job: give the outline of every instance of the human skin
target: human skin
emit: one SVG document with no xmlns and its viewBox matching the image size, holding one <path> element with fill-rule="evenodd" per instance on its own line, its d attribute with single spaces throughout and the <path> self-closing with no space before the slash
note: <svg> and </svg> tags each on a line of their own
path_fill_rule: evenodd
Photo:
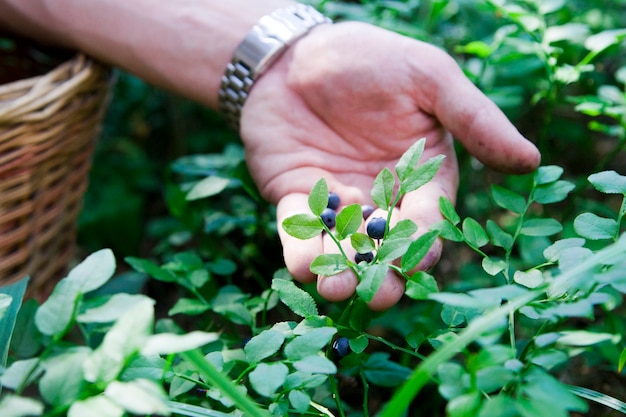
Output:
<svg viewBox="0 0 626 417">
<path fill-rule="evenodd" d="M 447 156 L 433 181 L 404 197 L 392 214 L 392 221 L 411 218 L 418 226 L 418 234 L 427 231 L 429 226 L 442 218 L 437 204 L 441 195 L 454 200 L 458 185 L 458 171 L 452 138 L 459 140 L 472 155 L 491 168 L 510 173 L 526 173 L 537 167 L 541 159 L 536 147 L 519 133 L 502 112 L 466 78 L 450 55 L 433 46 L 364 23 L 346 22 L 319 25 L 290 47 L 254 85 L 242 113 L 240 133 L 245 146 L 249 168 L 262 195 L 277 206 L 278 223 L 290 215 L 308 211 L 307 194 L 315 182 L 323 177 L 328 181 L 329 189 L 341 196 L 342 206 L 353 203 L 372 204 L 369 194 L 375 176 L 384 167 L 392 168 L 402 154 L 418 139 L 427 138 L 423 159 L 441 154 Z M 294 2 L 279 0 L 172 0 L 158 3 L 150 0 L 0 0 L 0 26 L 52 43 L 80 49 L 108 63 L 126 69 L 149 82 L 216 109 L 221 76 L 236 47 L 260 17 Z M 316 282 L 319 293 L 330 301 L 340 301 L 353 295 L 358 280 L 349 270 L 331 277 L 315 277 L 309 270 L 310 261 L 319 254 L 339 251 L 327 235 L 304 241 L 290 237 L 279 227 L 285 262 L 292 275 L 301 282 Z M 369 307 L 381 311 L 397 303 L 404 291 L 404 279 L 390 272 Z M 424 270 L 435 264 L 441 255 L 441 242 L 436 242 L 418 268 Z M 371 217 L 386 215 L 377 209 Z M 349 255 L 355 251 L 346 246 Z"/>
</svg>

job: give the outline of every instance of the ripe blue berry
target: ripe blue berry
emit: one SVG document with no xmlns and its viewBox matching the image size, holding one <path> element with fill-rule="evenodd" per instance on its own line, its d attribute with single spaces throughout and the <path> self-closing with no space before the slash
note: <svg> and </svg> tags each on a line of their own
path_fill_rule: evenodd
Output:
<svg viewBox="0 0 626 417">
<path fill-rule="evenodd" d="M 336 222 L 336 213 L 333 209 L 329 208 L 325 208 L 322 212 L 320 216 L 322 220 L 326 225 L 328 228 L 332 228 L 335 226 Z"/>
<path fill-rule="evenodd" d="M 339 358 L 342 358 L 348 355 L 351 351 L 349 344 L 349 339 L 346 337 L 340 337 L 333 342 L 333 348 L 337 354 Z"/>
<path fill-rule="evenodd" d="M 363 253 L 356 253 L 355 257 L 355 261 L 357 264 L 364 261 L 364 262 L 369 263 L 373 261 L 374 257 L 373 253 L 370 251 L 371 252 Z"/>
<path fill-rule="evenodd" d="M 328 196 L 328 200 L 327 207 L 333 210 L 337 210 L 340 204 L 340 198 L 337 194 L 333 192 L 329 192 Z"/>
<path fill-rule="evenodd" d="M 363 205 L 361 206 L 363 217 L 363 219 L 365 220 L 374 212 L 375 208 L 369 205 Z"/>
<path fill-rule="evenodd" d="M 367 233 L 371 238 L 376 239 L 382 239 L 384 235 L 386 226 L 386 219 L 379 217 L 375 217 L 370 220 L 367 226 Z"/>
</svg>

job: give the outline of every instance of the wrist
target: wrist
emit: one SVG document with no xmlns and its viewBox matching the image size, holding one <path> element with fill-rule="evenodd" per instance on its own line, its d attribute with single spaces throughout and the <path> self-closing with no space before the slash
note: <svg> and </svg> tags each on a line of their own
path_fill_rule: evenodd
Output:
<svg viewBox="0 0 626 417">
<path fill-rule="evenodd" d="M 318 12 L 313 7 L 301 4 L 293 5 L 275 10 L 271 13 L 260 18 L 237 47 L 234 52 L 231 60 L 226 66 L 225 74 L 222 78 L 219 95 L 220 109 L 232 127 L 238 130 L 242 108 L 256 80 L 263 75 L 286 50 L 299 39 L 306 35 L 316 26 L 326 23 L 332 23 L 330 19 Z"/>
</svg>

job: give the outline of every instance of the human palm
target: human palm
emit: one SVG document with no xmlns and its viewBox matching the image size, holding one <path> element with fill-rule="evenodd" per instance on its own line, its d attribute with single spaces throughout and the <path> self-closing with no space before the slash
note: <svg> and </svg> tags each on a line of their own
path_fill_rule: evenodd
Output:
<svg viewBox="0 0 626 417">
<path fill-rule="evenodd" d="M 420 138 L 426 137 L 425 159 L 442 153 L 446 158 L 433 181 L 414 192 L 407 194 L 392 215 L 392 221 L 407 218 L 417 222 L 419 234 L 441 218 L 438 207 L 439 196 L 445 196 L 453 200 L 457 190 L 458 172 L 451 134 L 462 142 L 475 157 L 497 169 L 512 172 L 526 172 L 535 168 L 539 161 L 537 149 L 519 134 L 497 107 L 469 82 L 451 57 L 435 47 L 360 22 L 320 26 L 295 44 L 256 84 L 243 111 L 241 129 L 251 172 L 263 196 L 276 205 L 279 224 L 287 216 L 308 211 L 307 195 L 314 183 L 322 177 L 328 182 L 329 188 L 340 196 L 343 204 L 357 203 L 371 204 L 369 193 L 375 177 L 383 167 L 392 168 L 404 152 Z M 309 270 L 309 264 L 319 253 L 334 253 L 338 250 L 328 236 L 303 241 L 290 237 L 279 228 L 286 265 L 295 278 L 303 282 L 311 282 L 316 278 Z M 332 301 L 346 299 L 354 292 L 357 282 L 350 270 L 331 277 L 317 277 L 319 294 Z M 404 291 L 404 281 L 391 272 L 369 307 L 378 310 L 388 308 L 399 300 Z M 442 247 L 437 241 L 418 268 L 427 269 L 438 260 Z M 346 245 L 346 252 L 355 253 Z"/>
</svg>

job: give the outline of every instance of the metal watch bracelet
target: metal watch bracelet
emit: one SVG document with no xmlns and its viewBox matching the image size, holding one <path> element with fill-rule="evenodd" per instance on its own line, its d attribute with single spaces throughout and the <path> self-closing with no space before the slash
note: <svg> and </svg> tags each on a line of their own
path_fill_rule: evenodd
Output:
<svg viewBox="0 0 626 417">
<path fill-rule="evenodd" d="M 331 20 L 310 6 L 301 4 L 279 9 L 261 18 L 238 46 L 222 78 L 219 94 L 220 109 L 229 124 L 238 131 L 242 109 L 255 80 L 266 71 L 277 58 L 295 41 L 306 34 L 314 27 L 323 23 L 332 23 Z"/>
</svg>

